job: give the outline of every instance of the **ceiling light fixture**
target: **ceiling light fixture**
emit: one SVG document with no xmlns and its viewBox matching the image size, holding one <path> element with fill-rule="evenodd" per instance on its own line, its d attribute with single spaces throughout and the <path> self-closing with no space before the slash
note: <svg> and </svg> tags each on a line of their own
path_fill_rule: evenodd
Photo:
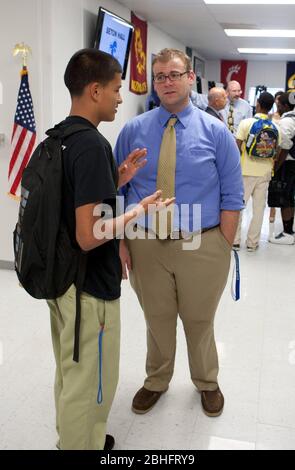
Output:
<svg viewBox="0 0 295 470">
<path fill-rule="evenodd" d="M 234 37 L 267 37 L 288 38 L 294 38 L 295 36 L 295 30 L 276 30 L 256 29 L 224 29 L 225 33 L 229 36 Z"/>
<path fill-rule="evenodd" d="M 295 49 L 291 49 L 285 48 L 286 49 L 280 48 L 239 48 L 237 49 L 239 53 L 250 54 L 252 53 L 257 54 L 291 54 L 295 55 Z"/>
<path fill-rule="evenodd" d="M 275 5 L 295 5 L 295 0 L 280 0 L 282 1 L 276 0 L 205 0 L 203 1 L 207 4 L 221 4 L 219 5 L 225 4 L 240 5 L 253 4 L 258 5 L 256 4 Z"/>
</svg>

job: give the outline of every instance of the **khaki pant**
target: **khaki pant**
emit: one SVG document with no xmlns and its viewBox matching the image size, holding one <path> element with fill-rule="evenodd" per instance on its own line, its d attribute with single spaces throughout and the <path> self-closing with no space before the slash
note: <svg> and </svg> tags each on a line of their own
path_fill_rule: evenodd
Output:
<svg viewBox="0 0 295 470">
<path fill-rule="evenodd" d="M 59 435 L 59 448 L 63 450 L 99 450 L 104 448 L 106 432 L 106 424 L 117 386 L 119 369 L 120 329 L 120 307 L 119 300 L 107 301 L 95 298 L 85 293 L 81 294 L 80 363 L 73 362 L 73 356 L 76 290 L 72 285 L 65 294 L 56 300 L 47 301 L 50 308 L 52 337 L 56 366 L 55 393 L 57 431 Z M 102 382 L 103 400 L 101 404 L 97 404 L 99 357 L 98 338 L 103 324 L 104 330 L 102 345 Z"/>
<path fill-rule="evenodd" d="M 250 247 L 255 248 L 259 243 L 265 208 L 266 202 L 266 196 L 271 176 L 269 174 L 260 177 L 252 176 L 243 176 L 244 188 L 244 196 L 245 204 L 247 204 L 251 195 L 252 197 L 253 215 L 248 230 L 246 244 Z M 239 223 L 234 243 L 239 245 L 241 241 L 242 210 L 240 213 Z"/>
<path fill-rule="evenodd" d="M 200 248 L 192 251 L 183 251 L 184 240 L 127 240 L 132 260 L 132 270 L 130 274 L 130 280 L 144 312 L 147 326 L 147 356 L 146 367 L 147 377 L 144 384 L 145 388 L 154 391 L 163 391 L 167 389 L 173 374 L 176 348 L 176 333 L 178 312 L 183 323 L 187 342 L 191 379 L 199 390 L 213 390 L 217 389 L 218 361 L 213 326 L 215 313 L 227 280 L 230 263 L 231 247 L 221 233 L 218 227 L 202 234 Z"/>
</svg>

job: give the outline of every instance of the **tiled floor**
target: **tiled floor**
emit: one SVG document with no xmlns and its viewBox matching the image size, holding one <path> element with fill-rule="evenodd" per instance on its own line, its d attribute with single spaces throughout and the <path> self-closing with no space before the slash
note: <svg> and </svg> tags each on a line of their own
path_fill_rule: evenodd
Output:
<svg viewBox="0 0 295 470">
<path fill-rule="evenodd" d="M 144 377 L 145 347 L 145 323 L 136 299 L 128 283 L 124 283 L 122 301 L 122 346 L 120 383 L 109 421 L 109 431 L 115 435 L 118 449 L 295 449 L 295 246 L 283 246 L 271 245 L 267 242 L 267 218 L 266 214 L 260 248 L 256 253 L 247 253 L 244 248 L 240 251 L 241 271 L 241 300 L 236 304 L 230 297 L 230 279 L 216 315 L 216 335 L 220 360 L 220 385 L 225 395 L 226 403 L 223 415 L 218 418 L 208 418 L 202 413 L 199 395 L 190 382 L 185 342 L 181 322 L 178 326 L 178 345 L 175 372 L 169 390 L 151 412 L 143 416 L 133 415 L 130 406 L 133 395 L 142 384 Z M 0 299 L 0 449 L 55 449 L 54 407 L 52 388 L 54 368 L 50 337 L 49 318 L 46 303 L 32 299 L 19 287 L 13 272 L 0 271 L 1 294 Z M 245 216 L 245 223 L 250 215 L 248 210 Z M 277 230 L 282 225 L 278 217 Z"/>
</svg>

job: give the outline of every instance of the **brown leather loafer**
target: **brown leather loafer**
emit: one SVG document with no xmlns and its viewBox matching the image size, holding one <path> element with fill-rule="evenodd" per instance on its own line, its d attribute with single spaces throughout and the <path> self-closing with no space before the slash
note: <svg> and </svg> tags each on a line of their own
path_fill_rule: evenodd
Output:
<svg viewBox="0 0 295 470">
<path fill-rule="evenodd" d="M 216 417 L 220 415 L 222 413 L 224 405 L 224 397 L 222 393 L 218 387 L 217 390 L 213 391 L 202 391 L 201 394 L 201 401 L 204 413 L 208 416 L 211 417 Z"/>
<path fill-rule="evenodd" d="M 133 399 L 132 406 L 132 411 L 137 414 L 144 414 L 146 413 L 153 408 L 153 407 L 157 402 L 162 394 L 166 392 L 168 390 L 162 391 L 152 391 L 145 389 L 147 388 L 142 387 L 136 394 Z"/>
</svg>

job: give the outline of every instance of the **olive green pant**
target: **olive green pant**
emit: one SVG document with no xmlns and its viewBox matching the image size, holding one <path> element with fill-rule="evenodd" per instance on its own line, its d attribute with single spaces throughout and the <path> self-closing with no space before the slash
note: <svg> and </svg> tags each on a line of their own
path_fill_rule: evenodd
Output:
<svg viewBox="0 0 295 470">
<path fill-rule="evenodd" d="M 167 389 L 173 374 L 176 348 L 176 333 L 178 313 L 183 323 L 187 344 L 191 378 L 196 387 L 200 390 L 215 390 L 218 385 L 217 379 L 218 373 L 218 359 L 214 335 L 214 319 L 216 310 L 227 280 L 230 265 L 231 247 L 222 234 L 219 227 L 206 232 L 201 235 L 201 243 L 198 249 L 188 250 L 182 249 L 187 242 L 183 240 L 146 240 L 138 239 L 126 241 L 130 250 L 132 262 L 132 271 L 130 271 L 130 280 L 144 312 L 147 328 L 147 352 L 146 369 L 147 375 L 144 385 L 146 389 L 153 391 L 163 391 Z"/>
<path fill-rule="evenodd" d="M 100 450 L 104 448 L 106 432 L 106 424 L 117 386 L 119 373 L 120 331 L 120 300 L 106 301 L 95 298 L 85 293 L 81 294 L 80 358 L 78 363 L 73 361 L 74 330 L 76 306 L 76 288 L 72 285 L 66 293 L 58 299 L 47 301 L 50 308 L 52 337 L 56 366 L 55 391 L 56 417 L 56 426 L 59 437 L 58 447 L 62 450 Z M 99 376 L 99 336 L 103 326 L 102 347 L 102 403 L 98 404 Z"/>
</svg>

